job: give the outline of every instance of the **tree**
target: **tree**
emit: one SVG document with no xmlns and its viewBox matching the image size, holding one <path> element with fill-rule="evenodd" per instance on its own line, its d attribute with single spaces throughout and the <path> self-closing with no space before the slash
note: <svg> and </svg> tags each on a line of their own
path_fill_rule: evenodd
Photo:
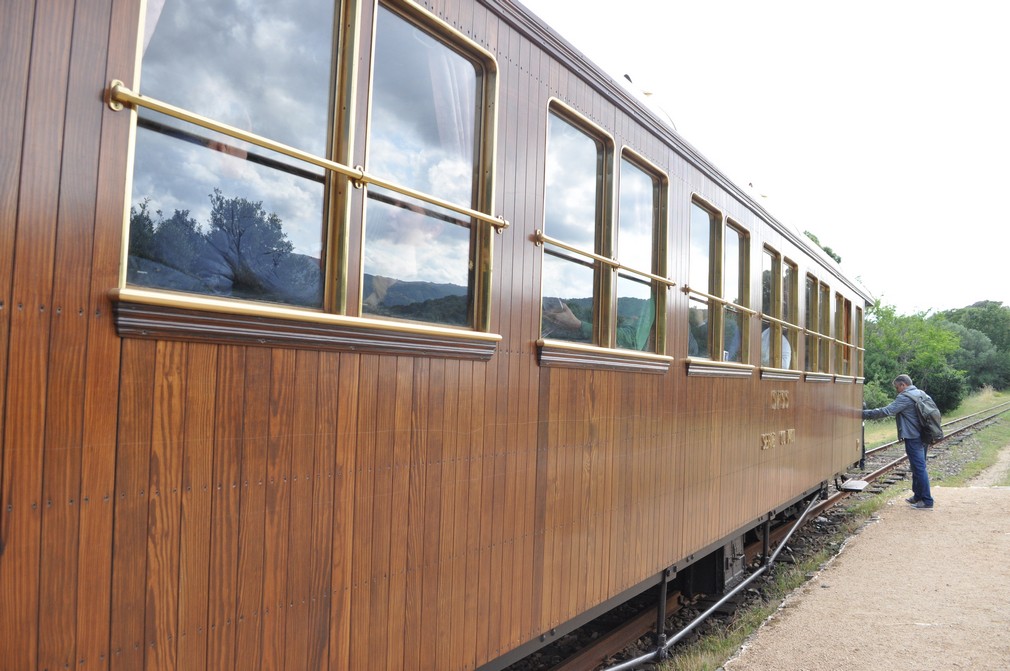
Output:
<svg viewBox="0 0 1010 671">
<path fill-rule="evenodd" d="M 905 373 L 911 376 L 916 386 L 930 393 L 942 411 L 951 410 L 959 404 L 965 393 L 964 374 L 951 366 L 947 359 L 960 348 L 959 336 L 942 327 L 939 319 L 927 319 L 925 312 L 909 316 L 899 316 L 893 306 L 884 306 L 878 301 L 868 308 L 865 332 L 865 354 L 864 373 L 868 383 L 874 383 L 878 389 L 890 389 L 891 382 L 897 375 Z"/>
<path fill-rule="evenodd" d="M 842 261 L 841 257 L 830 248 L 821 244 L 817 236 L 809 231 L 804 231 L 805 235 L 810 239 L 830 257 L 838 263 Z"/>
<path fill-rule="evenodd" d="M 1010 386 L 1010 353 L 998 351 L 987 335 L 979 331 L 965 327 L 960 324 L 943 320 L 940 325 L 959 336 L 960 348 L 949 357 L 949 362 L 954 368 L 965 372 L 967 385 L 973 390 L 989 386 L 999 390 Z"/>
<path fill-rule="evenodd" d="M 1010 307 L 1005 307 L 1000 301 L 982 301 L 966 307 L 945 312 L 943 316 L 950 321 L 985 334 L 990 340 L 997 350 L 1006 353 L 1010 353 Z"/>
</svg>

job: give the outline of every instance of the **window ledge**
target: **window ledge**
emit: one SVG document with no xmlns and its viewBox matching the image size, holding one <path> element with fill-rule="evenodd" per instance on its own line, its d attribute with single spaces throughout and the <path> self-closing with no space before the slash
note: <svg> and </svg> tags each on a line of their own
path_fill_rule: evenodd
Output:
<svg viewBox="0 0 1010 671">
<path fill-rule="evenodd" d="M 540 365 L 546 367 L 562 367 L 602 369 L 619 371 L 658 374 L 665 374 L 673 361 L 672 357 L 629 350 L 603 348 L 584 344 L 542 339 L 537 341 Z"/>
<path fill-rule="evenodd" d="M 125 288 L 113 291 L 114 319 L 118 334 L 125 338 L 143 338 L 263 346 L 271 346 L 371 353 L 418 355 L 487 361 L 495 354 L 500 335 L 412 323 L 349 317 L 257 303 L 233 301 L 209 297 Z"/>
<path fill-rule="evenodd" d="M 853 376 L 849 376 L 835 375 L 835 382 L 838 383 L 853 384 L 856 382 L 856 378 Z"/>
<path fill-rule="evenodd" d="M 802 375 L 800 371 L 789 369 L 783 369 L 764 367 L 761 370 L 761 379 L 779 380 L 786 381 L 799 381 Z"/>
<path fill-rule="evenodd" d="M 687 372 L 689 377 L 699 377 L 747 378 L 751 378 L 755 369 L 753 365 L 730 362 L 723 362 L 707 359 L 687 358 Z"/>
<path fill-rule="evenodd" d="M 815 373 L 809 372 L 804 375 L 805 381 L 810 382 L 834 382 L 834 376 L 830 374 L 824 373 Z"/>
</svg>

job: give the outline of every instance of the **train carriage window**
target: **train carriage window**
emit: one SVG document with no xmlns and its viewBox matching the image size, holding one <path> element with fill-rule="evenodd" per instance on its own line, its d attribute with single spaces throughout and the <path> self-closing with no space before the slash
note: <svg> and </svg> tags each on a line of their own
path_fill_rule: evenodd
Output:
<svg viewBox="0 0 1010 671">
<path fill-rule="evenodd" d="M 695 290 L 690 296 L 689 319 L 689 355 L 709 359 L 713 350 L 709 331 L 710 313 L 710 298 L 704 294 L 712 294 L 714 268 L 711 262 L 711 250 L 718 239 L 719 219 L 715 213 L 695 202 L 691 203 L 690 227 L 689 288 Z"/>
<path fill-rule="evenodd" d="M 663 352 L 663 342 L 657 338 L 657 313 L 662 314 L 663 295 L 654 280 L 634 270 L 663 275 L 661 264 L 663 257 L 659 252 L 658 246 L 664 190 L 662 180 L 626 157 L 621 159 L 616 256 L 622 268 L 617 273 L 617 309 L 612 338 L 618 348 L 631 349 L 642 351 Z"/>
<path fill-rule="evenodd" d="M 829 373 L 831 369 L 831 361 L 832 345 L 835 339 L 831 334 L 830 321 L 831 292 L 829 286 L 808 274 L 806 282 L 806 309 L 805 332 L 806 351 L 805 358 L 805 371 L 813 373 Z"/>
<path fill-rule="evenodd" d="M 830 289 L 827 284 L 820 283 L 818 297 L 818 371 L 824 373 L 830 373 L 831 340 L 830 335 Z"/>
<path fill-rule="evenodd" d="M 783 320 L 783 308 L 785 301 L 783 266 L 781 255 L 771 248 L 765 248 L 762 258 L 762 282 L 761 365 L 776 368 L 787 369 L 791 367 L 793 347 L 788 338 L 788 327 Z"/>
<path fill-rule="evenodd" d="M 856 307 L 855 326 L 855 344 L 856 364 L 854 374 L 858 377 L 863 377 L 864 369 L 864 334 L 863 311 L 861 307 Z"/>
<path fill-rule="evenodd" d="M 835 369 L 837 374 L 848 376 L 853 374 L 852 369 L 852 317 L 851 302 L 840 294 L 836 294 L 836 316 L 835 323 L 836 358 Z"/>
<path fill-rule="evenodd" d="M 326 178 L 323 170 L 141 107 L 138 114 L 126 279 L 130 285 L 313 307 L 321 307 Z M 208 4 L 200 0 L 174 0 L 163 3 L 149 2 L 142 60 L 142 84 L 145 94 L 238 128 L 325 156 L 330 116 L 331 67 L 328 59 L 313 56 L 333 53 L 333 3 L 310 3 L 293 14 L 286 6 L 261 1 L 254 11 Z"/>
<path fill-rule="evenodd" d="M 727 301 L 723 306 L 723 360 L 746 364 L 749 340 L 748 314 L 740 308 L 747 307 L 749 292 L 749 274 L 747 266 L 748 252 L 748 238 L 743 230 L 731 225 L 727 225 L 724 234 L 723 277 L 721 294 Z"/>
<path fill-rule="evenodd" d="M 478 155 L 475 140 L 480 119 L 477 106 L 481 74 L 474 63 L 398 15 L 380 5 L 377 18 L 367 170 L 400 184 L 462 206 L 473 206 L 477 189 Z M 461 215 L 376 187 L 369 187 L 364 246 L 363 313 L 455 325 L 468 325 L 473 271 L 470 260 L 473 237 L 472 222 Z"/>
<path fill-rule="evenodd" d="M 806 279 L 805 288 L 805 345 L 804 370 L 810 372 L 817 372 L 818 344 L 817 326 L 818 304 L 818 282 L 815 277 L 808 275 Z"/>
<path fill-rule="evenodd" d="M 544 203 L 545 214 L 544 233 L 565 245 L 545 244 L 543 260 L 541 337 L 597 344 L 604 338 L 599 334 L 594 334 L 593 325 L 598 323 L 601 284 L 597 278 L 598 261 L 592 256 L 601 253 L 606 195 L 604 174 L 609 148 L 606 143 L 552 110 L 549 114 Z"/>
<path fill-rule="evenodd" d="M 299 321 L 326 321 L 327 313 L 353 317 L 364 315 L 486 330 L 488 323 L 490 228 L 508 225 L 491 215 L 496 76 L 493 56 L 422 9 L 399 3 L 396 12 L 376 2 L 375 33 L 361 43 L 374 49 L 352 52 L 332 2 L 306 2 L 294 13 L 287 5 L 255 0 L 233 10 L 192 0 L 149 2 L 141 66 L 143 94 L 128 102 L 139 110 L 125 270 L 126 296 L 144 296 L 131 286 L 310 309 L 314 315 L 259 304 L 244 309 Z M 345 137 L 352 118 L 368 118 L 366 148 Z M 212 311 L 221 303 L 178 295 L 176 302 Z M 355 96 L 352 84 L 364 68 L 371 73 L 371 85 Z M 350 180 L 366 188 L 366 198 L 351 196 Z M 361 289 L 361 304 L 347 294 L 351 286 Z M 350 166 L 363 161 L 364 172 Z"/>
<path fill-rule="evenodd" d="M 787 362 L 783 355 L 783 368 L 798 368 L 797 354 L 798 336 L 799 327 L 798 321 L 797 295 L 798 291 L 798 272 L 796 264 L 784 258 L 783 263 L 782 298 L 782 309 L 781 318 L 783 322 L 782 336 L 784 342 L 783 347 L 784 351 L 787 345 L 792 354 Z"/>
</svg>

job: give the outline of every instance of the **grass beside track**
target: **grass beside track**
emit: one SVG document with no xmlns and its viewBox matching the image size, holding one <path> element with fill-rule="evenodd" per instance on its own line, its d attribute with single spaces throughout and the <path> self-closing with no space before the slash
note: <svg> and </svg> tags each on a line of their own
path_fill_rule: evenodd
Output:
<svg viewBox="0 0 1010 671">
<path fill-rule="evenodd" d="M 892 498 L 901 494 L 909 487 L 908 481 L 900 481 L 877 495 L 860 500 L 848 506 L 846 521 L 824 549 L 795 565 L 777 564 L 773 573 L 773 585 L 765 590 L 765 598 L 760 602 L 737 613 L 732 620 L 715 628 L 713 632 L 690 644 L 677 649 L 676 655 L 659 666 L 664 671 L 717 671 L 763 623 L 777 610 L 786 596 L 806 582 L 832 558 L 841 544 Z M 1010 445 L 1010 412 L 1003 418 L 949 449 L 943 461 L 959 465 L 952 474 L 949 469 L 931 469 L 931 478 L 939 486 L 963 486 L 966 482 L 994 464 L 1001 450 Z M 984 390 L 971 396 L 944 421 L 966 416 L 1007 400 L 1010 394 Z M 866 447 L 872 447 L 895 440 L 895 426 L 892 419 L 866 423 Z M 1010 486 L 1010 471 L 998 485 Z"/>
</svg>

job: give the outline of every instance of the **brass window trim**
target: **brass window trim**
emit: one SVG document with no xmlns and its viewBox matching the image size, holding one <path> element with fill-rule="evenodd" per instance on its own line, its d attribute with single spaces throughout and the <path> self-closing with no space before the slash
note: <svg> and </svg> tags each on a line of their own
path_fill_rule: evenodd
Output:
<svg viewBox="0 0 1010 671">
<path fill-rule="evenodd" d="M 161 290 L 122 288 L 109 292 L 115 308 L 114 320 L 120 337 L 164 339 L 264 346 L 296 347 L 364 353 L 410 354 L 487 361 L 493 356 L 502 337 L 497 334 L 458 329 L 419 322 L 393 321 L 349 316 L 236 299 L 219 298 Z"/>
<path fill-rule="evenodd" d="M 628 349 L 607 348 L 589 344 L 540 338 L 536 343 L 538 349 L 540 366 L 547 367 L 587 368 L 659 374 L 665 374 L 669 369 L 674 359 L 670 356 Z"/>
<path fill-rule="evenodd" d="M 705 358 L 688 356 L 685 360 L 688 377 L 712 377 L 746 379 L 752 378 L 757 367 L 752 364 L 746 364 L 722 361 Z"/>
</svg>

